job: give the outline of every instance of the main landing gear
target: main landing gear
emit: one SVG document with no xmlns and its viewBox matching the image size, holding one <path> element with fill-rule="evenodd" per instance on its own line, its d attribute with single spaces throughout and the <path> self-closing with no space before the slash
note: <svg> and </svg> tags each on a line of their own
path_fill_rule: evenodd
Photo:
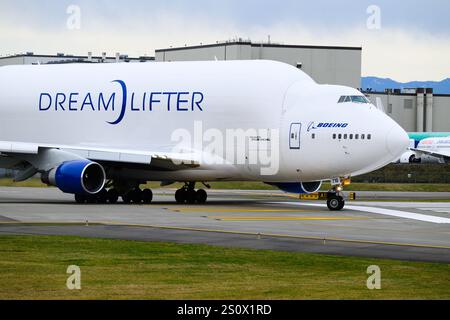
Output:
<svg viewBox="0 0 450 320">
<path fill-rule="evenodd" d="M 75 201 L 80 204 L 116 204 L 121 197 L 123 203 L 128 204 L 150 204 L 153 199 L 153 192 L 149 189 L 141 190 L 137 182 L 110 181 L 102 191 L 95 195 L 81 194 L 75 194 Z M 207 194 L 205 190 L 201 189 L 195 190 L 195 182 L 187 182 L 182 188 L 176 191 L 175 196 L 176 202 L 181 204 L 204 204 L 207 200 Z M 210 186 L 204 183 L 204 184 L 208 189 Z"/>
<path fill-rule="evenodd" d="M 185 184 L 184 188 L 178 189 L 175 193 L 175 199 L 177 203 L 183 204 L 187 203 L 188 204 L 192 204 L 196 203 L 201 204 L 206 203 L 207 198 L 207 194 L 205 190 L 201 189 L 195 190 L 195 182 L 190 182 Z"/>
<path fill-rule="evenodd" d="M 146 189 L 142 190 L 138 188 L 135 188 L 121 196 L 124 203 L 128 204 L 132 203 L 135 204 L 139 204 L 143 203 L 145 204 L 149 204 L 152 202 L 153 198 L 153 194 L 151 190 L 150 189 Z"/>
<path fill-rule="evenodd" d="M 75 194 L 75 201 L 80 204 L 86 204 L 84 203 L 93 204 L 95 203 L 100 204 L 116 204 L 119 200 L 121 197 L 124 204 L 150 204 L 153 199 L 153 194 L 150 189 L 146 189 L 142 190 L 138 187 L 131 188 L 125 189 L 128 191 L 120 192 L 120 188 L 111 187 L 110 189 L 105 188 L 97 194 L 93 195 L 81 194 Z"/>
</svg>

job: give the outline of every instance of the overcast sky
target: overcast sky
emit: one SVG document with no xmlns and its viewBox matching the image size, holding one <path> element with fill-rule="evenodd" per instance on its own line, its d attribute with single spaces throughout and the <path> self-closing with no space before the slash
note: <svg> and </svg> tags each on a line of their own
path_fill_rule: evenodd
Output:
<svg viewBox="0 0 450 320">
<path fill-rule="evenodd" d="M 450 76 L 450 0 L 411 0 L 405 1 L 371 0 L 316 0 L 312 1 L 276 0 L 226 0 L 153 1 L 135 0 L 122 1 L 108 0 L 43 0 L 39 1 L 25 0 L 0 0 L 0 55 L 4 55 L 29 51 L 50 54 L 60 52 L 86 55 L 89 50 L 98 55 L 105 51 L 110 55 L 120 52 L 131 56 L 154 55 L 154 50 L 160 48 L 208 43 L 239 37 L 257 42 L 266 41 L 269 34 L 273 42 L 288 44 L 345 45 L 363 47 L 363 75 L 389 77 L 399 81 L 422 80 L 441 80 Z M 66 13 L 69 5 L 77 5 L 81 10 L 79 29 L 72 18 L 67 26 L 68 19 L 75 16 Z M 372 19 L 374 10 L 367 14 L 368 6 L 376 5 L 381 12 L 380 28 L 373 28 L 379 21 Z M 371 24 L 367 27 L 368 19 Z"/>
</svg>

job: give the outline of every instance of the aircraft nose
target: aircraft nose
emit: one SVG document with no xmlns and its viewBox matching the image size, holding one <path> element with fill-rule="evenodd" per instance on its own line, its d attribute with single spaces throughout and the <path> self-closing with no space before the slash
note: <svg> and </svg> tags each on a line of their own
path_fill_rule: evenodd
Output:
<svg viewBox="0 0 450 320">
<path fill-rule="evenodd" d="M 409 139 L 408 135 L 403 128 L 402 128 L 397 124 L 391 128 L 386 137 L 386 146 L 389 153 L 394 157 L 398 157 L 408 149 L 409 143 Z"/>
</svg>

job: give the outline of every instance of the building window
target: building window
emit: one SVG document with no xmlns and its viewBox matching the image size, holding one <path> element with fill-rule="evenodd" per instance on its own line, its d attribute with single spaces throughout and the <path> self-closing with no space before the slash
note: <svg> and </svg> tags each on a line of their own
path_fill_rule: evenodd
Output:
<svg viewBox="0 0 450 320">
<path fill-rule="evenodd" d="M 411 99 L 405 99 L 404 102 L 404 109 L 413 109 L 413 100 Z"/>
</svg>

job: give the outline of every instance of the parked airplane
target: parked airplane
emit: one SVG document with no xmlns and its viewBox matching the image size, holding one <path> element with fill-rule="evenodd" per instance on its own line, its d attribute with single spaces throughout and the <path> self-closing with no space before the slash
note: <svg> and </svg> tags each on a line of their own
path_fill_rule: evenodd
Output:
<svg viewBox="0 0 450 320">
<path fill-rule="evenodd" d="M 324 179 L 333 181 L 326 201 L 330 210 L 340 210 L 345 206 L 341 192 L 345 179 L 375 170 L 398 158 L 408 145 L 408 136 L 400 126 L 373 105 L 357 90 L 343 86 L 319 85 L 303 72 L 289 65 L 272 61 L 214 61 L 210 62 L 179 62 L 128 64 L 88 64 L 21 66 L 0 67 L 0 167 L 18 169 L 15 180 L 21 181 L 40 173 L 42 181 L 74 195 L 77 202 L 117 202 L 120 196 L 126 203 L 152 202 L 152 190 L 140 190 L 140 185 L 148 181 L 161 181 L 162 186 L 182 181 L 185 185 L 174 194 L 178 203 L 204 203 L 208 196 L 203 189 L 195 190 L 196 183 L 215 181 L 260 181 L 274 185 L 287 192 L 312 193 L 318 191 Z"/>
<path fill-rule="evenodd" d="M 408 133 L 410 140 L 410 145 L 406 152 L 403 153 L 397 162 L 404 163 L 448 163 L 450 159 L 450 132 L 415 132 L 413 133 Z"/>
</svg>

